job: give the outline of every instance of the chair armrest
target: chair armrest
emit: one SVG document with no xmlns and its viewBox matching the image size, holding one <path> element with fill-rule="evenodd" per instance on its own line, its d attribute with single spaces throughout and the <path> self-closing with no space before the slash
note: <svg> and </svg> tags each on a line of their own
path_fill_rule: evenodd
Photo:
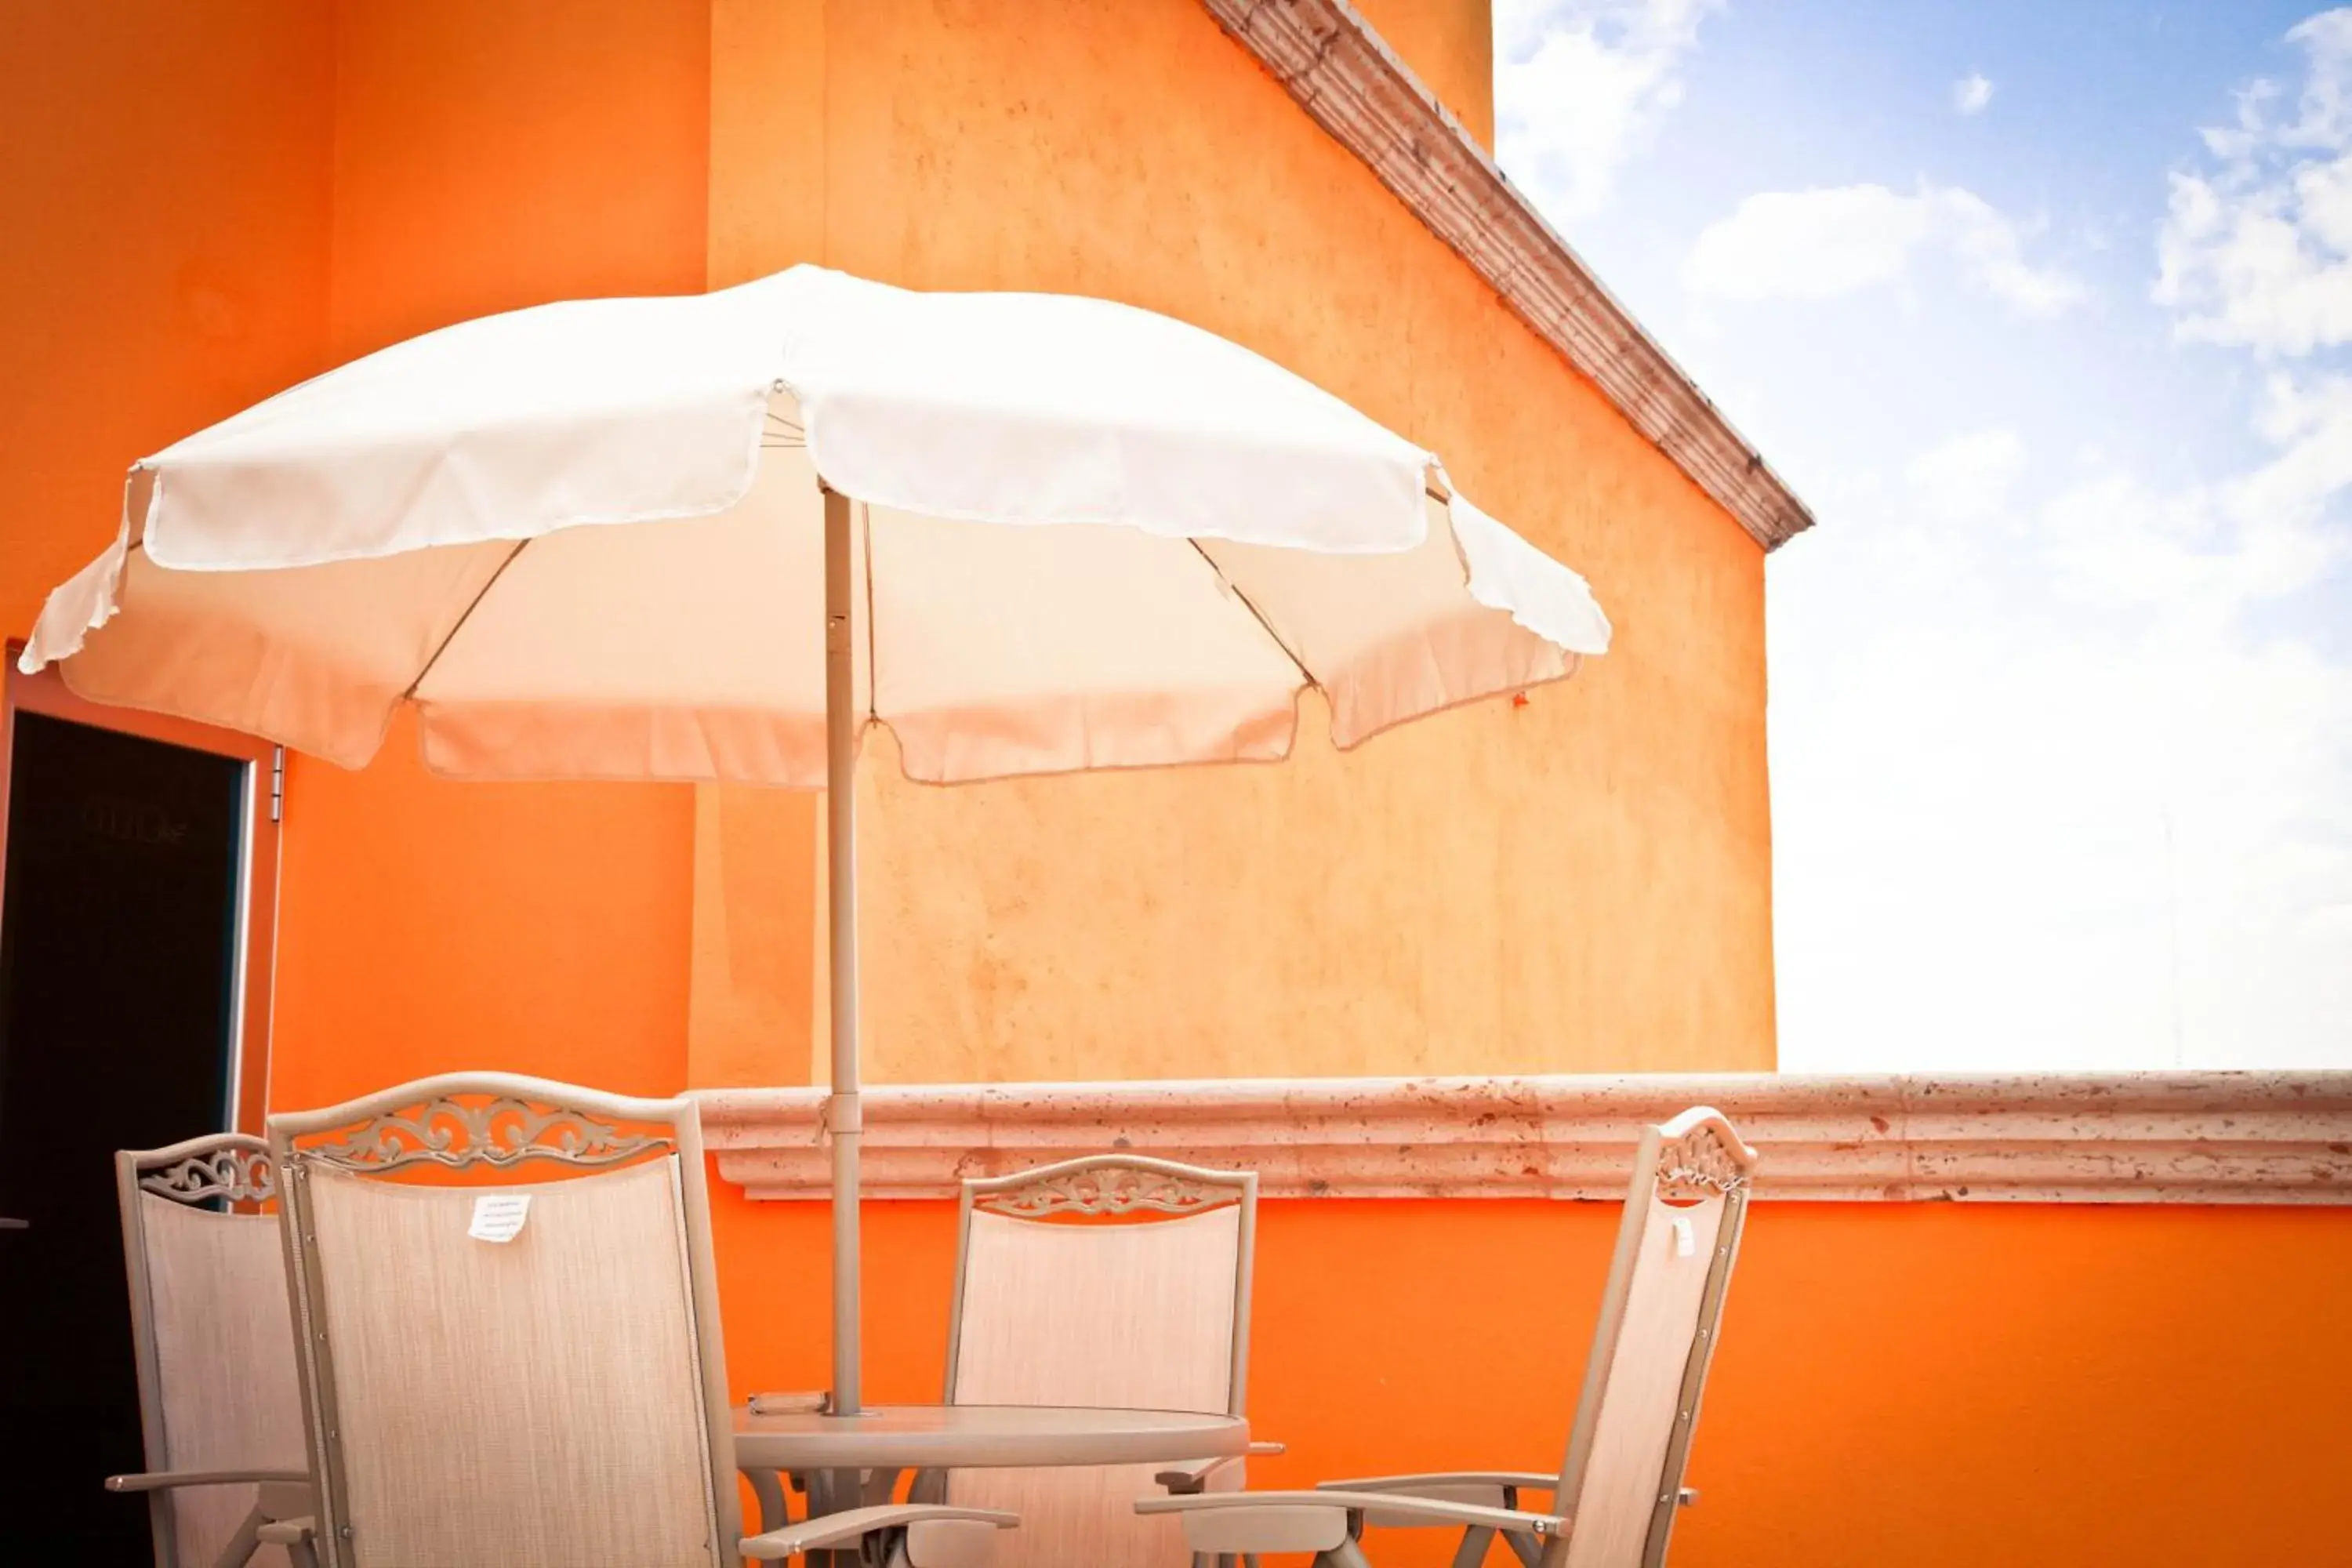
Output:
<svg viewBox="0 0 2352 1568">
<path fill-rule="evenodd" d="M 1522 1490 L 1554 1491 L 1558 1483 L 1555 1476 L 1533 1472 L 1469 1471 L 1424 1473 L 1322 1482 L 1318 1489 L 1336 1492 L 1411 1497 L 1508 1510 L 1519 1510 Z M 1363 1522 L 1380 1528 L 1431 1528 L 1451 1523 L 1403 1514 L 1389 1508 L 1367 1508 Z"/>
<path fill-rule="evenodd" d="M 288 1483 L 308 1487 L 310 1477 L 308 1470 L 235 1470 L 149 1472 L 109 1477 L 104 1482 L 107 1490 L 119 1493 L 140 1493 L 191 1487 L 246 1484 Z"/>
<path fill-rule="evenodd" d="M 1432 1486 L 1485 1486 L 1550 1492 L 1558 1487 L 1558 1476 L 1553 1473 L 1501 1471 L 1464 1471 L 1416 1473 L 1319 1482 L 1317 1489 L 1393 1492 L 1412 1495 Z"/>
<path fill-rule="evenodd" d="M 288 1546 L 299 1545 L 312 1540 L 315 1531 L 314 1518 L 301 1517 L 271 1521 L 262 1524 L 255 1534 L 257 1543 Z"/>
<path fill-rule="evenodd" d="M 1564 1534 L 1567 1521 L 1557 1516 L 1402 1494 L 1311 1490 L 1205 1493 L 1140 1499 L 1133 1505 L 1139 1514 L 1182 1513 L 1189 1544 L 1197 1552 L 1244 1553 L 1327 1550 L 1352 1532 L 1350 1515 L 1380 1514 L 1401 1522 L 1488 1529 L 1506 1535 L 1541 1538 Z"/>
<path fill-rule="evenodd" d="M 827 1515 L 744 1539 L 740 1544 L 740 1555 L 760 1561 L 775 1560 L 862 1541 L 869 1535 L 897 1531 L 909 1531 L 909 1556 L 919 1568 L 957 1568 L 968 1554 L 955 1551 L 928 1554 L 923 1552 L 922 1527 L 968 1525 L 988 1530 L 1017 1528 L 1019 1516 L 1004 1511 L 951 1506 L 896 1504 L 866 1507 Z M 941 1541 L 961 1540 L 967 1532 L 960 1531 Z"/>
<path fill-rule="evenodd" d="M 1245 1458 L 1274 1457 L 1286 1453 L 1286 1445 L 1275 1442 L 1252 1441 L 1244 1455 L 1229 1455 L 1160 1470 L 1154 1475 L 1155 1483 L 1172 1495 L 1191 1495 L 1205 1490 L 1213 1478 L 1228 1468 L 1239 1465 Z"/>
</svg>

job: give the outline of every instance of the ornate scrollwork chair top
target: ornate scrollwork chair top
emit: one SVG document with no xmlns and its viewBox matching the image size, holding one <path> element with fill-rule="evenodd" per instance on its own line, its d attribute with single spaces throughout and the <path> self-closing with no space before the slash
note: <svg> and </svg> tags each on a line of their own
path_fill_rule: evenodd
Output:
<svg viewBox="0 0 2352 1568">
<path fill-rule="evenodd" d="M 281 1547 L 262 1545 L 264 1529 L 310 1513 L 303 1425 L 293 1329 L 277 1217 L 275 1173 L 262 1140 L 235 1133 L 205 1136 L 156 1150 L 118 1152 L 116 1168 L 146 1470 L 107 1479 L 109 1489 L 146 1496 L 157 1568 L 195 1568 L 287 1561 Z"/>
<path fill-rule="evenodd" d="M 691 1100 L 635 1100 L 509 1074 L 428 1079 L 331 1109 L 269 1118 L 269 1144 L 286 1183 L 287 1256 L 293 1279 L 312 1466 L 319 1479 L 318 1545 L 328 1568 L 473 1568 L 538 1563 L 576 1568 L 708 1568 L 835 1547 L 921 1568 L 972 1568 L 1009 1517 L 970 1509 L 898 1507 L 859 1510 L 746 1537 L 741 1529 L 698 1118 Z"/>
<path fill-rule="evenodd" d="M 949 1404 L 1087 1405 L 1244 1415 L 1257 1180 L 1255 1173 L 1214 1170 L 1113 1153 L 962 1182 L 945 1394 Z M 1180 1529 L 1135 1515 L 1133 1501 L 1163 1487 L 1190 1491 L 1242 1482 L 1239 1458 L 1179 1470 L 1148 1465 L 1078 1469 L 975 1469 L 924 1478 L 925 1493 L 1020 1512 L 1022 1562 L 1035 1568 L 1145 1568 L 1188 1561 Z"/>
<path fill-rule="evenodd" d="M 1475 1565 L 1498 1535 L 1528 1568 L 1654 1568 L 1663 1563 L 1677 1508 L 1696 1500 L 1682 1483 L 1726 1293 L 1738 1250 L 1757 1156 L 1719 1112 L 1697 1107 L 1643 1132 L 1564 1461 L 1557 1473 L 1530 1469 L 1410 1474 L 1328 1482 L 1314 1491 L 1238 1493 L 1147 1500 L 1136 1505 L 1141 1513 L 1181 1513 L 1188 1539 L 1197 1552 L 1313 1552 L 1319 1568 L 1365 1568 L 1360 1536 L 1367 1526 L 1452 1527 L 1465 1531 L 1454 1563 Z M 1522 1508 L 1522 1492 L 1550 1493 L 1549 1510 Z"/>
</svg>

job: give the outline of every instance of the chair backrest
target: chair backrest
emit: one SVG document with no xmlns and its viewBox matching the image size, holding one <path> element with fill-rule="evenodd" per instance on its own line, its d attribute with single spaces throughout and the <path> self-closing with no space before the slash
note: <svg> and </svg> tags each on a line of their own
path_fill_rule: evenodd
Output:
<svg viewBox="0 0 2352 1568">
<path fill-rule="evenodd" d="M 1138 1157 L 1092 1156 L 962 1184 L 945 1397 L 952 1404 L 1037 1404 L 1244 1413 L 1257 1177 Z M 1179 1521 L 1136 1516 L 1133 1501 L 1154 1491 L 1155 1465 L 1046 1470 L 979 1469 L 956 1472 L 950 1484 L 956 1502 L 1015 1510 L 1023 1517 L 1021 1556 L 1035 1568 L 1139 1568 L 1189 1561 Z"/>
<path fill-rule="evenodd" d="M 149 1471 L 301 1470 L 307 1464 L 294 1334 L 277 1216 L 274 1171 L 261 1139 L 220 1133 L 152 1151 L 119 1151 L 116 1164 L 146 1467 Z M 157 1568 L 208 1568 L 257 1500 L 256 1487 L 225 1486 L 152 1491 L 148 1496 Z M 257 1562 L 284 1562 L 273 1548 Z"/>
<path fill-rule="evenodd" d="M 1756 1155 L 1720 1113 L 1700 1107 L 1643 1131 L 1555 1502 L 1572 1527 L 1548 1552 L 1547 1568 L 1652 1568 L 1664 1561 L 1726 1292 L 1738 1253 Z"/>
<path fill-rule="evenodd" d="M 510 1075 L 462 1075 L 421 1081 L 327 1110 L 269 1118 L 269 1146 L 283 1175 L 286 1255 L 293 1283 L 322 1562 L 330 1568 L 500 1568 L 512 1563 L 563 1563 L 568 1568 L 716 1568 L 732 1562 L 740 1528 L 698 1121 L 690 1100 L 635 1100 Z"/>
</svg>

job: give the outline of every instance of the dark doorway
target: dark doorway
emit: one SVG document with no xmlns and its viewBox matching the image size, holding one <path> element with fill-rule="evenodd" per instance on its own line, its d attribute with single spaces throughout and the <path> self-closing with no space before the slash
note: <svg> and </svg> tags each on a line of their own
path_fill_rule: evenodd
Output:
<svg viewBox="0 0 2352 1568">
<path fill-rule="evenodd" d="M 230 1125 L 238 1026 L 239 942 L 252 763 L 18 708 L 6 752 L 5 901 L 0 901 L 0 1215 L 24 1224 L 0 1235 L 0 1431 L 7 1434 L 8 1460 L 0 1466 L 0 1563 L 56 1563 L 141 1568 L 152 1563 L 144 1500 L 105 1493 L 105 1475 L 144 1468 L 112 1160 L 116 1149 L 156 1147 Z"/>
</svg>

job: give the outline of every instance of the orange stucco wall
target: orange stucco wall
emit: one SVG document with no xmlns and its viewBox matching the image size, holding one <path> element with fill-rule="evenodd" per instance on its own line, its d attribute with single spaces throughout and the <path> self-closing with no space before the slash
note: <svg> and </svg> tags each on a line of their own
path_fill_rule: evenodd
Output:
<svg viewBox="0 0 2352 1568">
<path fill-rule="evenodd" d="M 373 767 L 357 773 L 298 760 L 288 782 L 274 1100 L 313 1104 L 415 1074 L 487 1063 L 654 1093 L 673 1090 L 684 1074 L 692 868 L 692 792 L 684 786 L 477 786 L 425 776 L 404 723 Z M 331 363 L 450 321 L 566 295 L 693 291 L 702 287 L 709 58 L 708 7 L 691 0 L 501 0 L 490 5 L 345 0 L 334 7 L 331 303 L 324 359 Z"/>
<path fill-rule="evenodd" d="M 1989 1563 L 2167 1568 L 2326 1561 L 2352 1533 L 2351 1447 L 2341 1418 L 2352 1388 L 2336 1304 L 2352 1289 L 2352 1210 L 1764 1204 L 1754 1209 L 1689 1476 L 1703 1498 L 1676 1530 L 1676 1568 L 1977 1568 Z M 1253 1431 L 1291 1446 L 1284 1458 L 1252 1464 L 1258 1486 L 1418 1468 L 1557 1468 L 1614 1234 L 1614 1205 L 1474 1201 L 1272 1203 L 1262 1210 L 1251 1386 Z M 818 1388 L 825 1379 L 824 1207 L 721 1202 L 719 1235 L 733 1363 L 744 1388 Z M 953 1210 L 943 1203 L 867 1205 L 868 1398 L 935 1399 L 944 1349 Z M 1373 1562 L 1438 1568 L 1453 1544 L 1437 1534 L 1397 1532 L 1374 1542 Z"/>
<path fill-rule="evenodd" d="M 454 319 L 570 293 L 681 291 L 703 285 L 710 20 L 701 0 L 498 0 L 494 3 L 63 0 L 0 8 L 0 626 L 26 630 L 47 587 L 91 555 L 112 530 L 126 462 L 341 359 Z M 276 1104 L 314 1103 L 423 1072 L 492 1063 L 655 1093 L 685 1077 L 693 798 L 684 787 L 513 789 L 447 785 L 422 774 L 408 734 L 396 732 L 379 765 L 359 774 L 293 759 L 283 845 L 272 1088 Z"/>
<path fill-rule="evenodd" d="M 0 623 L 12 637 L 27 631 L 47 588 L 89 560 L 113 534 L 128 461 L 321 368 L 326 306 L 332 111 L 329 17 L 305 0 L 252 0 L 200 8 L 155 0 L 0 5 Z"/>
</svg>

